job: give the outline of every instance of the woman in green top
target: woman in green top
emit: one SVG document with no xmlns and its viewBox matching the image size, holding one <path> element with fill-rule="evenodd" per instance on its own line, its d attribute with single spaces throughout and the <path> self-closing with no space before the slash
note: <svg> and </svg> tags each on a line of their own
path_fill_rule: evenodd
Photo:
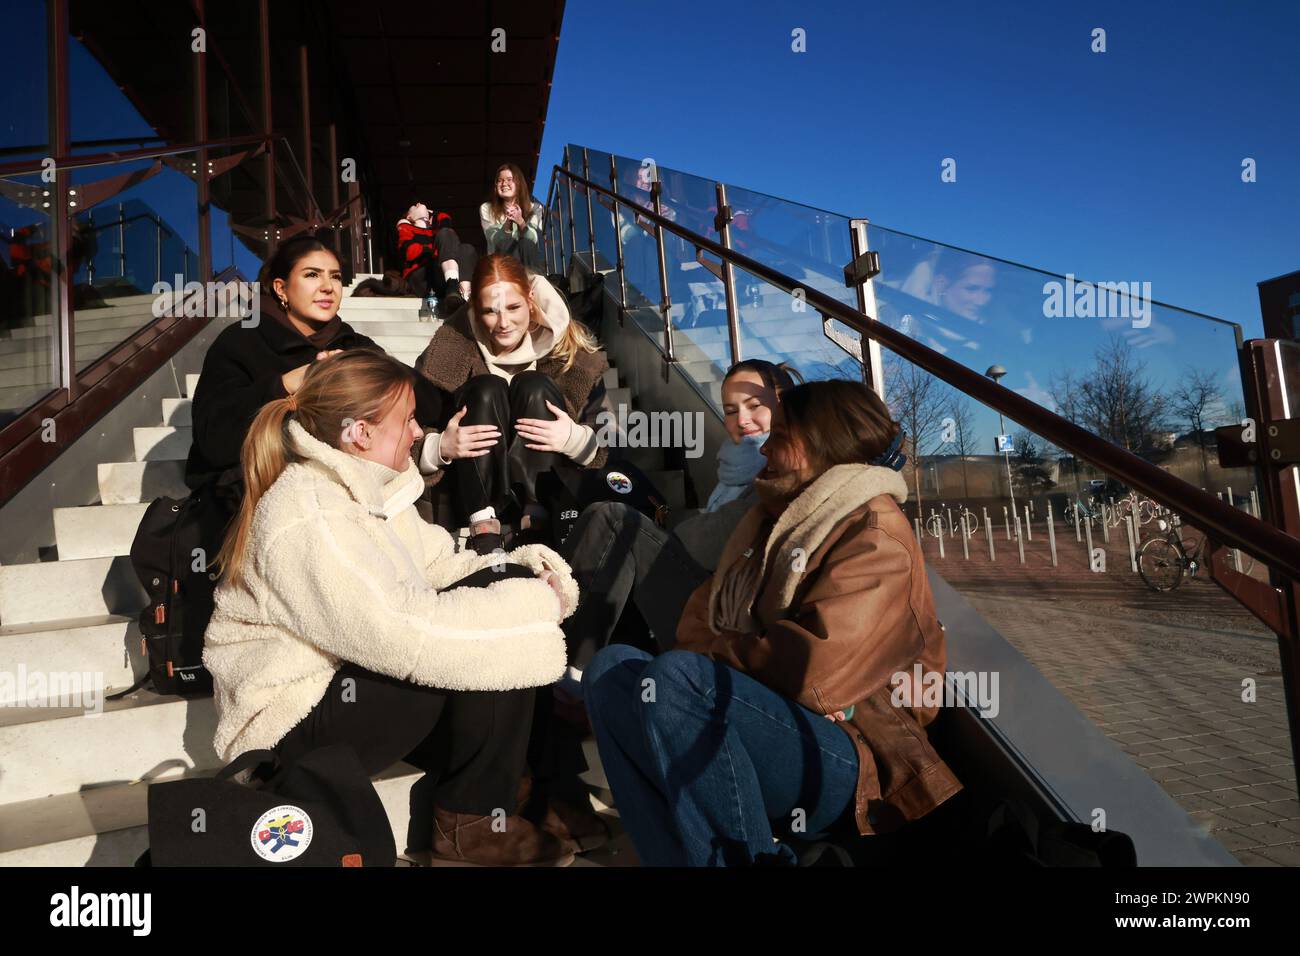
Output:
<svg viewBox="0 0 1300 956">
<path fill-rule="evenodd" d="M 522 170 L 512 162 L 500 166 L 496 173 L 491 199 L 480 206 L 480 216 L 488 254 L 505 253 L 518 259 L 531 271 L 544 272 L 545 268 L 539 248 L 540 237 L 545 208 L 531 197 L 527 180 Z"/>
</svg>

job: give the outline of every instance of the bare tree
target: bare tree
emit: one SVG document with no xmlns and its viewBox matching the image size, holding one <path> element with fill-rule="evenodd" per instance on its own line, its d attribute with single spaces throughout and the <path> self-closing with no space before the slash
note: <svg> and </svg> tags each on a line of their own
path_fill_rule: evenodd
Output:
<svg viewBox="0 0 1300 956">
<path fill-rule="evenodd" d="M 921 515 L 922 498 L 920 473 L 923 457 L 941 426 L 946 404 L 940 381 L 910 362 L 892 357 L 885 374 L 887 401 L 891 411 L 903 425 L 911 445 L 910 463 L 917 502 L 917 515 Z"/>
<path fill-rule="evenodd" d="M 1077 404 L 1071 403 L 1081 426 L 1131 452 L 1140 453 L 1151 449 L 1153 433 L 1164 429 L 1170 402 L 1147 376 L 1145 363 L 1134 358 L 1132 350 L 1120 336 L 1112 336 L 1108 342 L 1098 348 L 1094 355 L 1094 366 L 1081 375 L 1077 384 Z"/>
<path fill-rule="evenodd" d="M 953 389 L 949 391 L 942 433 L 944 440 L 940 446 L 958 455 L 960 459 L 964 497 L 969 498 L 970 494 L 969 489 L 966 458 L 975 451 L 975 437 L 970 399 L 962 392 Z"/>
<path fill-rule="evenodd" d="M 1048 472 L 1043 466 L 1044 459 L 1040 451 L 1039 440 L 1034 434 L 1023 428 L 1015 434 L 1015 475 L 1021 487 L 1021 493 L 1030 496 L 1042 491 L 1048 491 L 1055 485 Z"/>
<path fill-rule="evenodd" d="M 1172 413 L 1190 426 L 1195 436 L 1200 453 L 1204 484 L 1209 485 L 1208 458 L 1204 437 L 1207 419 L 1223 406 L 1224 396 L 1215 375 L 1207 369 L 1188 367 L 1184 373 L 1182 379 L 1173 391 L 1170 405 Z"/>
</svg>

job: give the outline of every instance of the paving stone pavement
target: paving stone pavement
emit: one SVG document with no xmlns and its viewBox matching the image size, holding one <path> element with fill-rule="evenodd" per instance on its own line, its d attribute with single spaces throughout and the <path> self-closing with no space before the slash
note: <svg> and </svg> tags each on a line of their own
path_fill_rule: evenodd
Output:
<svg viewBox="0 0 1300 956">
<path fill-rule="evenodd" d="M 1187 580 L 1173 593 L 1153 593 L 1130 568 L 1126 543 L 1115 536 L 1108 547 L 1097 533 L 1093 546 L 1106 549 L 1106 574 L 1088 571 L 1085 548 L 1069 528 L 1057 523 L 1058 568 L 1051 567 L 1045 529 L 1038 521 L 1022 566 L 1015 543 L 995 534 L 995 560 L 990 562 L 983 532 L 970 542 L 970 559 L 963 558 L 960 539 L 945 540 L 945 556 L 940 559 L 936 540 L 926 535 L 923 546 L 927 561 L 1049 679 L 1244 865 L 1300 865 L 1300 816 L 1276 637 L 1221 589 L 1203 578 Z M 1256 700 L 1243 702 L 1243 685 L 1253 681 Z"/>
</svg>

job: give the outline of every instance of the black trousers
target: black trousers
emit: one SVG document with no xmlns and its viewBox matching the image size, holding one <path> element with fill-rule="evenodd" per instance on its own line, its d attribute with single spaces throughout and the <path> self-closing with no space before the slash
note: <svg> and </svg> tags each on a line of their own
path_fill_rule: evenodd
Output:
<svg viewBox="0 0 1300 956">
<path fill-rule="evenodd" d="M 471 245 L 462 241 L 453 228 L 444 226 L 434 235 L 433 244 L 437 257 L 435 262 L 417 268 L 407 278 L 413 293 L 421 297 L 425 296 L 431 286 L 436 292 L 440 293 L 444 283 L 441 270 L 441 263 L 454 260 L 458 266 L 460 278 L 464 281 L 469 281 L 477 264 L 478 258 L 477 250 Z"/>
<path fill-rule="evenodd" d="M 605 501 L 586 506 L 560 552 L 568 560 L 580 590 L 579 604 L 573 615 L 563 623 L 570 664 L 584 669 L 596 652 L 610 643 L 630 598 L 638 609 L 659 652 L 670 650 L 675 646 L 677 625 L 690 596 L 711 574 L 696 562 L 676 535 L 656 525 L 653 519 L 625 503 Z"/>
<path fill-rule="evenodd" d="M 567 466 L 567 459 L 561 453 L 530 450 L 514 429 L 514 422 L 520 418 L 555 420 L 555 416 L 546 406 L 547 401 L 564 408 L 564 398 L 553 379 L 540 371 L 525 371 L 513 376 L 510 382 L 489 373 L 473 377 L 457 390 L 450 413 L 454 414 L 462 407 L 468 409 L 461 425 L 495 425 L 503 436 L 487 455 L 455 460 L 450 468 L 457 508 L 462 522 L 469 520 L 467 515 L 491 505 L 500 514 L 510 514 L 512 506 L 536 501 L 536 482 L 539 475 L 554 468 Z"/>
<path fill-rule="evenodd" d="M 534 721 L 535 689 L 477 692 L 429 688 L 374 673 L 350 663 L 337 670 L 326 693 L 316 707 L 273 748 L 285 763 L 319 747 L 339 743 L 351 745 L 372 777 L 404 758 L 428 774 L 425 792 L 434 805 L 449 811 L 486 815 L 499 808 L 513 814 L 518 785 L 526 767 Z M 488 567 L 455 583 L 453 587 L 482 587 L 506 577 L 533 577 L 529 568 L 507 564 L 503 572 Z M 544 746 L 543 739 L 532 742 L 536 749 Z"/>
</svg>

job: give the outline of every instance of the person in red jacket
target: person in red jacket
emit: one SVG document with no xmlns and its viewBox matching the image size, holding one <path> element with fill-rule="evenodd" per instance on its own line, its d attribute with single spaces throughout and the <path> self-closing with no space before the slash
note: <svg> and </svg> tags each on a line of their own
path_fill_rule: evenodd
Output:
<svg viewBox="0 0 1300 956">
<path fill-rule="evenodd" d="M 469 278 L 477 263 L 477 251 L 461 240 L 451 225 L 450 215 L 440 212 L 434 219 L 425 203 L 417 202 L 411 206 L 397 225 L 399 254 L 402 262 L 402 275 L 416 295 L 423 297 L 432 289 L 439 295 L 442 311 L 449 313 L 458 308 L 469 294 Z M 442 277 L 440 286 L 436 278 L 440 272 Z"/>
</svg>

